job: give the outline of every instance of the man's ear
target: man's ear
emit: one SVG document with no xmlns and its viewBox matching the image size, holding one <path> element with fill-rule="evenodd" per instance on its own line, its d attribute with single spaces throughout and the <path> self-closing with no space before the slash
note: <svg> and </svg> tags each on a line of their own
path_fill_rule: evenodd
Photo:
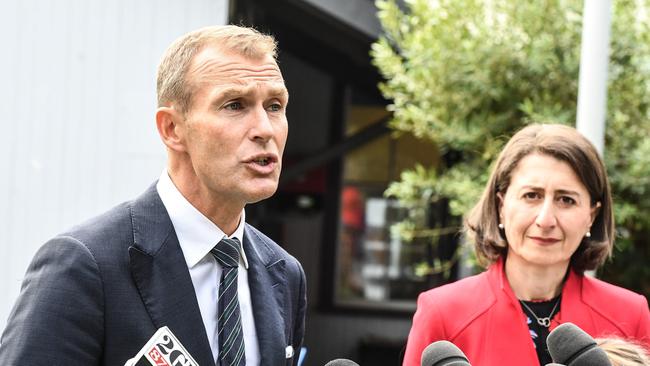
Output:
<svg viewBox="0 0 650 366">
<path fill-rule="evenodd" d="M 181 152 L 186 151 L 184 135 L 184 116 L 174 108 L 165 106 L 158 108 L 155 115 L 157 128 L 162 141 L 170 149 L 174 151 Z"/>
</svg>

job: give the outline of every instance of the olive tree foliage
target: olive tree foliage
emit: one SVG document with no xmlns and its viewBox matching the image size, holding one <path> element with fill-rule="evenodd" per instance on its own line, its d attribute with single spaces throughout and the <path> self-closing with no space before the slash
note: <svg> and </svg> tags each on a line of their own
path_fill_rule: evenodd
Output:
<svg viewBox="0 0 650 366">
<path fill-rule="evenodd" d="M 430 140 L 439 148 L 442 158 L 439 165 L 428 169 L 421 166 L 402 172 L 400 180 L 390 185 L 385 195 L 396 197 L 410 212 L 409 218 L 393 228 L 406 240 L 425 236 L 435 243 L 437 231 L 427 226 L 427 209 L 434 202 L 446 201 L 458 230 L 463 217 L 477 201 L 483 189 L 493 162 L 504 144 L 514 132 L 532 121 L 575 125 L 578 87 L 583 1 L 575 0 L 505 1 L 491 0 L 377 0 L 378 14 L 384 33 L 371 49 L 373 61 L 385 79 L 380 88 L 385 97 L 393 102 L 387 107 L 394 113 L 390 125 L 398 133 L 411 133 L 419 138 Z M 616 282 L 649 293 L 650 268 L 647 264 L 650 234 L 650 0 L 613 0 L 612 11 L 611 52 L 607 108 L 605 159 L 613 189 L 618 234 L 614 258 L 601 274 Z"/>
</svg>

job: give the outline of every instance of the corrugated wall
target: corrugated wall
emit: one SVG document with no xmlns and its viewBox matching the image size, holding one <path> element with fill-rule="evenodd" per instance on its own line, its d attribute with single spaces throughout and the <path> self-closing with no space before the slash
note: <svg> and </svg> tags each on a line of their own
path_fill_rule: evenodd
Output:
<svg viewBox="0 0 650 366">
<path fill-rule="evenodd" d="M 3 0 L 0 4 L 0 240 L 0 330 L 4 328 L 26 268 L 35 251 L 45 240 L 70 226 L 139 194 L 158 177 L 164 167 L 165 153 L 155 129 L 155 69 L 160 56 L 173 39 L 189 30 L 211 24 L 226 24 L 228 0 L 56 0 Z"/>
</svg>

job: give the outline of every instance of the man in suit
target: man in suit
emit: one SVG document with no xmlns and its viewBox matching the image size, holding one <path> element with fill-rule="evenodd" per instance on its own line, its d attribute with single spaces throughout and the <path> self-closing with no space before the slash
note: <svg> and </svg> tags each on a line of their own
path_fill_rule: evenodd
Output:
<svg viewBox="0 0 650 366">
<path fill-rule="evenodd" d="M 158 328 L 167 325 L 200 365 L 289 365 L 298 363 L 296 352 L 302 343 L 306 302 L 304 273 L 299 262 L 270 239 L 245 222 L 244 205 L 270 197 L 277 188 L 288 127 L 285 112 L 288 101 L 288 93 L 276 61 L 276 44 L 272 38 L 249 28 L 233 26 L 215 26 L 201 29 L 182 36 L 169 47 L 158 69 L 158 109 L 155 116 L 158 131 L 168 153 L 167 167 L 158 181 L 139 197 L 50 240 L 37 253 L 27 271 L 19 298 L 11 314 L 0 344 L 0 365 L 122 365 L 136 354 Z M 235 331 L 222 328 L 220 315 L 227 306 L 218 306 L 221 292 L 231 288 L 220 283 L 230 268 L 218 259 L 216 243 L 229 243 L 234 250 L 235 314 L 237 334 L 241 342 L 234 361 L 222 357 L 228 347 L 221 335 Z"/>
</svg>

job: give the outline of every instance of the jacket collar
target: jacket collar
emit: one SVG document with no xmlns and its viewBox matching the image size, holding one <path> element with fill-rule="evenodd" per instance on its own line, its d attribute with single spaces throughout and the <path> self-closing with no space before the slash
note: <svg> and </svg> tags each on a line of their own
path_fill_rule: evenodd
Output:
<svg viewBox="0 0 650 366">
<path fill-rule="evenodd" d="M 213 358 L 187 266 L 171 221 L 154 185 L 141 196 L 135 200 L 130 208 L 134 234 L 134 244 L 129 250 L 131 273 L 155 328 L 168 326 L 175 335 L 200 365 L 214 365 Z M 285 364 L 285 347 L 290 344 L 290 323 L 284 311 L 287 305 L 285 300 L 288 296 L 285 261 L 262 234 L 246 223 L 244 231 L 243 249 L 246 253 L 249 264 L 248 277 L 262 365 Z"/>
<path fill-rule="evenodd" d="M 499 258 L 493 265 L 489 267 L 488 271 L 488 275 L 490 278 L 490 283 L 496 283 L 498 286 L 498 291 L 505 293 L 506 296 L 510 303 L 515 304 L 519 307 L 519 303 L 510 285 L 505 273 L 505 261 L 503 258 Z"/>
<path fill-rule="evenodd" d="M 606 319 L 610 326 L 618 330 L 619 334 L 627 334 L 628 332 L 622 324 L 625 324 L 624 317 L 617 319 L 616 315 L 625 313 L 626 312 L 616 311 L 612 312 L 607 297 L 607 293 L 603 291 L 604 287 L 600 287 L 597 279 L 578 274 L 572 269 L 563 289 L 561 310 L 557 317 L 558 321 L 557 324 L 552 324 L 551 328 L 565 322 L 569 322 L 573 323 L 589 334 L 594 335 L 602 332 L 602 326 L 599 326 L 594 315 L 599 313 L 602 319 Z M 586 307 L 593 311 L 585 311 Z"/>
<path fill-rule="evenodd" d="M 290 282 L 286 278 L 285 261 L 270 244 L 264 236 L 251 226 L 246 224 L 244 234 L 243 247 L 248 257 L 249 265 L 248 276 L 254 317 L 262 365 L 277 365 L 286 363 L 285 356 L 285 347 L 291 343 L 289 337 L 290 331 L 289 326 L 290 322 L 285 311 L 288 305 L 285 300 L 289 294 L 286 284 Z"/>
<path fill-rule="evenodd" d="M 214 223 L 189 202 L 177 188 L 165 170 L 161 175 L 156 186 L 157 191 L 173 225 L 175 233 L 181 246 L 188 268 L 192 268 L 200 262 L 222 238 L 226 237 L 238 239 L 241 244 L 243 237 L 245 217 L 245 210 L 242 209 L 239 223 L 233 234 L 228 236 Z M 247 258 L 240 245 L 240 257 L 246 269 L 248 269 Z"/>
<path fill-rule="evenodd" d="M 130 264 L 132 276 L 151 319 L 156 329 L 167 325 L 196 361 L 202 365 L 210 365 L 214 362 L 187 266 L 172 224 L 153 184 L 145 193 L 134 201 L 130 207 L 134 239 L 134 244 L 129 248 Z"/>
<path fill-rule="evenodd" d="M 566 321 L 562 319 L 570 319 L 574 323 L 579 320 L 587 320 L 583 311 L 575 310 L 583 308 L 582 293 L 582 282 L 583 276 L 576 273 L 573 269 L 569 268 L 569 272 L 562 289 L 561 298 L 560 309 L 551 322 L 550 331 Z M 490 276 L 496 279 L 500 291 L 504 292 L 511 303 L 519 307 L 519 302 L 512 289 L 505 274 L 505 261 L 501 258 L 493 265 L 488 270 Z"/>
<path fill-rule="evenodd" d="M 498 300 L 493 308 L 492 316 L 489 321 L 488 329 L 508 329 L 509 336 L 500 335 L 488 338 L 483 349 L 486 359 L 496 360 L 502 358 L 498 355 L 509 355 L 509 363 L 520 365 L 538 365 L 536 352 L 530 337 L 525 315 L 518 300 L 513 291 L 506 276 L 504 266 L 505 262 L 502 258 L 489 267 L 487 274 L 494 293 Z M 513 349 L 519 350 L 515 353 L 511 352 Z"/>
</svg>

